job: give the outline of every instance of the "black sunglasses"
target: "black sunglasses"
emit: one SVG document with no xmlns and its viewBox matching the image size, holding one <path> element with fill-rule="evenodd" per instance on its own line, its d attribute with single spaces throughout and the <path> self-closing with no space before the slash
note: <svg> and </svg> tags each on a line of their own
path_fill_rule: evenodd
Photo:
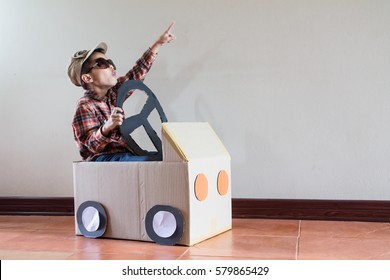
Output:
<svg viewBox="0 0 390 280">
<path fill-rule="evenodd" d="M 89 73 L 92 69 L 96 68 L 97 69 L 105 69 L 111 67 L 109 66 L 113 66 L 114 70 L 116 70 L 116 66 L 115 65 L 111 59 L 107 59 L 100 57 L 101 58 L 97 58 L 94 64 L 89 68 L 82 72 L 86 73 L 85 74 Z"/>
</svg>

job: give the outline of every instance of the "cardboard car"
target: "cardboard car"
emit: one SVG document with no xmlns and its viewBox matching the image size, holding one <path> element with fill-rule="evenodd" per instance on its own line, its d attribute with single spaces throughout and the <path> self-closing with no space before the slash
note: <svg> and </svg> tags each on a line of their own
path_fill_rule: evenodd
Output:
<svg viewBox="0 0 390 280">
<path fill-rule="evenodd" d="M 145 122 L 148 114 L 144 114 L 140 122 L 137 116 L 130 120 L 132 128 L 121 127 L 122 135 L 131 136 L 135 126 L 144 127 L 163 160 L 156 161 L 108 162 L 73 162 L 75 202 L 75 214 L 76 234 L 92 238 L 100 237 L 147 241 L 153 241 L 159 244 L 168 245 L 178 244 L 190 246 L 226 231 L 232 228 L 231 209 L 231 182 L 230 155 L 209 123 L 183 123 L 167 122 L 165 116 L 161 117 L 162 123 L 161 141 L 152 129 Z M 137 89 L 148 93 L 148 99 L 142 111 L 160 110 L 161 115 L 162 109 L 153 93 L 140 81 L 129 81 L 122 86 L 123 90 L 118 95 L 118 100 L 129 91 Z"/>
</svg>

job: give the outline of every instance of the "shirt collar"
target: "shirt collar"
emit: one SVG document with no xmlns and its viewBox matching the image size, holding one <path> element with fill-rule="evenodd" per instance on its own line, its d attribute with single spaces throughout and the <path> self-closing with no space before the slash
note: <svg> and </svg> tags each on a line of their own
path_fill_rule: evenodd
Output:
<svg viewBox="0 0 390 280">
<path fill-rule="evenodd" d="M 110 93 L 111 89 L 109 89 L 106 95 L 101 97 L 99 96 L 94 92 L 90 90 L 86 90 L 84 91 L 84 95 L 85 95 L 95 100 L 100 101 L 106 101 L 108 97 L 107 97 Z"/>
</svg>

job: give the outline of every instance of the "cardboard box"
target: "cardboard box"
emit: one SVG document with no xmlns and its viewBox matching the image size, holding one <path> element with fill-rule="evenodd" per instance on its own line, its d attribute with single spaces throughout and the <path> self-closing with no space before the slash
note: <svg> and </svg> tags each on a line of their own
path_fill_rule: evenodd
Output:
<svg viewBox="0 0 390 280">
<path fill-rule="evenodd" d="M 106 222 L 106 226 L 102 228 L 97 226 L 91 228 L 91 237 L 100 230 L 102 237 L 149 241 L 170 245 L 179 244 L 190 246 L 228 230 L 232 228 L 231 217 L 231 182 L 230 155 L 216 134 L 208 123 L 164 123 L 162 127 L 163 161 L 155 162 L 77 162 L 73 163 L 76 218 L 76 234 L 85 234 L 85 228 L 80 214 L 85 202 L 96 202 L 104 208 L 106 218 L 99 212 L 100 223 Z M 177 221 L 172 221 L 173 216 Z"/>
</svg>

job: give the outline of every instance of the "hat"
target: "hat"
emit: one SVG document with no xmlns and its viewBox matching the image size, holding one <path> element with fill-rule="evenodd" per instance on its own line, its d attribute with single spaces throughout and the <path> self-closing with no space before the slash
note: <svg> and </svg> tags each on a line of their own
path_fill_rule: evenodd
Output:
<svg viewBox="0 0 390 280">
<path fill-rule="evenodd" d="M 81 86 L 81 73 L 82 67 L 85 61 L 91 56 L 94 51 L 99 50 L 100 50 L 105 54 L 107 50 L 107 44 L 103 42 L 101 42 L 92 49 L 88 51 L 89 50 L 84 50 L 76 52 L 71 58 L 71 60 L 70 64 L 68 68 L 68 75 L 72 83 L 76 85 L 77 86 Z"/>
</svg>

